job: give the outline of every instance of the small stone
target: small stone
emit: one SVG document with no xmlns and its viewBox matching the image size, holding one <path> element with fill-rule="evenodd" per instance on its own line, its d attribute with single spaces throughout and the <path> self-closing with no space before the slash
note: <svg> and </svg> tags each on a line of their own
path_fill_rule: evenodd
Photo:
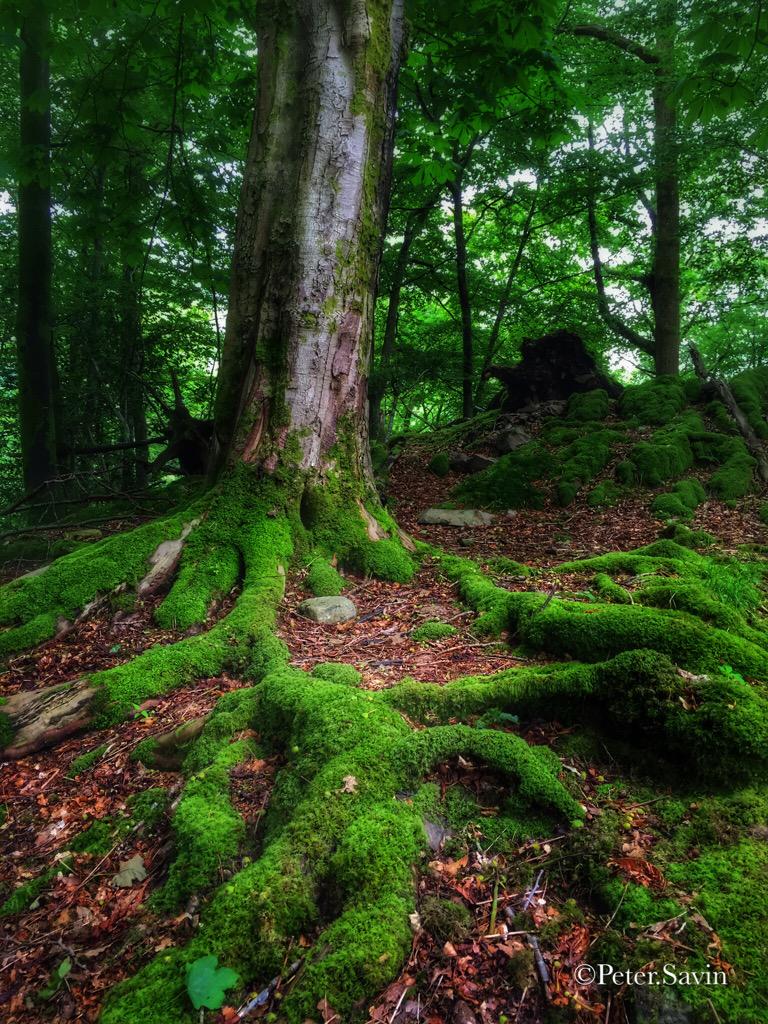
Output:
<svg viewBox="0 0 768 1024">
<path fill-rule="evenodd" d="M 336 597 L 317 597 L 306 600 L 299 605 L 298 613 L 321 624 L 336 624 L 349 621 L 357 617 L 357 609 L 355 605 L 349 598 L 338 596 Z"/>
<path fill-rule="evenodd" d="M 454 1004 L 451 1013 L 451 1024 L 476 1024 L 476 1018 L 474 1013 L 468 1004 L 461 1000 L 457 1000 Z"/>
<path fill-rule="evenodd" d="M 491 525 L 495 518 L 489 513 L 475 509 L 449 509 L 431 508 L 424 511 L 419 517 L 418 522 L 424 525 L 440 525 L 458 527 L 471 527 Z"/>
</svg>

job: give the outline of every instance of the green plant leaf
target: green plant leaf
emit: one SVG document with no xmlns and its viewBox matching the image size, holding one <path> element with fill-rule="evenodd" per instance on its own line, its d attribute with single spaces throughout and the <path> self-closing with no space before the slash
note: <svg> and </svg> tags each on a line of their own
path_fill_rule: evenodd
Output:
<svg viewBox="0 0 768 1024">
<path fill-rule="evenodd" d="M 204 1007 L 211 1009 L 219 1009 L 224 1003 L 224 992 L 238 983 L 239 977 L 235 971 L 225 967 L 218 967 L 218 956 L 211 955 L 200 958 L 187 966 L 187 991 L 193 1006 L 197 1009 Z"/>
</svg>

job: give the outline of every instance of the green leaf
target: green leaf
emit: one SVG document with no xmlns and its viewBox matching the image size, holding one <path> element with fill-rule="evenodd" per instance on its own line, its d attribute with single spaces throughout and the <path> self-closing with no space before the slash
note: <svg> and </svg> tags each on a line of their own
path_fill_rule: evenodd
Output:
<svg viewBox="0 0 768 1024">
<path fill-rule="evenodd" d="M 219 1009 L 224 1003 L 224 992 L 239 983 L 239 977 L 235 971 L 225 967 L 218 967 L 218 957 L 213 955 L 200 958 L 187 966 L 187 991 L 193 1006 L 197 1009 L 204 1007 L 211 1009 Z"/>
</svg>

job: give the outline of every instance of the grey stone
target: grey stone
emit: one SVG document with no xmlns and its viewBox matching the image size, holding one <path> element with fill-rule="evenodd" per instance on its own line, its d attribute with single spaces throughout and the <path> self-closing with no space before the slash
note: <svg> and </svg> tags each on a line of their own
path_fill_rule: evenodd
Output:
<svg viewBox="0 0 768 1024">
<path fill-rule="evenodd" d="M 336 596 L 318 597 L 306 600 L 299 605 L 298 609 L 299 613 L 321 624 L 333 624 L 342 623 L 355 618 L 357 614 L 357 609 L 355 605 L 349 598 Z"/>
<path fill-rule="evenodd" d="M 423 525 L 441 525 L 457 527 L 468 527 L 485 526 L 491 524 L 495 518 L 489 513 L 475 509 L 449 509 L 431 508 L 424 511 L 419 517 L 418 522 Z"/>
<path fill-rule="evenodd" d="M 531 435 L 518 426 L 514 426 L 498 434 L 495 440 L 495 447 L 498 452 L 503 454 L 514 451 L 528 443 L 532 440 Z"/>
</svg>

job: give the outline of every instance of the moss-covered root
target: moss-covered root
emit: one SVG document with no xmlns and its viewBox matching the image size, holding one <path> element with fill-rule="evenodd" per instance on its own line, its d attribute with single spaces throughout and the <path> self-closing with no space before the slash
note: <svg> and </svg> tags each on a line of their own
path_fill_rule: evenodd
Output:
<svg viewBox="0 0 768 1024">
<path fill-rule="evenodd" d="M 747 676 L 768 682 L 768 642 L 763 633 L 741 622 L 740 636 L 712 625 L 709 613 L 706 621 L 696 613 L 704 611 L 704 605 L 689 604 L 687 610 L 647 607 L 638 604 L 590 603 L 554 598 L 535 592 L 509 592 L 495 586 L 472 561 L 448 555 L 440 560 L 444 572 L 458 584 L 460 595 L 467 604 L 481 612 L 475 628 L 492 635 L 507 629 L 519 644 L 559 657 L 566 656 L 589 662 L 606 659 L 627 650 L 639 648 L 652 649 L 671 658 L 678 666 L 693 671 L 717 670 L 724 664 Z M 704 582 L 714 563 L 691 550 L 667 541 L 633 552 L 615 554 L 563 564 L 560 569 L 572 571 L 654 573 L 660 570 L 680 573 L 684 579 Z M 611 602 L 621 595 L 611 590 Z M 711 611 L 711 601 L 705 605 Z"/>
<path fill-rule="evenodd" d="M 426 843 L 422 821 L 412 806 L 396 797 L 400 791 L 412 789 L 422 774 L 445 758 L 464 753 L 484 761 L 517 782 L 522 798 L 544 805 L 568 819 L 581 818 L 582 810 L 557 779 L 557 766 L 513 736 L 452 726 L 413 732 L 399 712 L 380 696 L 361 691 L 347 681 L 333 681 L 325 670 L 315 677 L 286 667 L 270 673 L 252 692 L 257 698 L 254 713 L 264 744 L 286 755 L 288 763 L 278 776 L 265 826 L 263 855 L 218 889 L 202 917 L 198 933 L 186 948 L 164 954 L 114 991 L 103 1012 L 104 1024 L 144 1024 L 195 1019 L 184 992 L 185 964 L 212 953 L 255 988 L 280 971 L 288 944 L 299 936 L 319 932 L 298 979 L 282 1003 L 282 1012 L 290 1022 L 299 1022 L 313 1015 L 322 997 L 346 1020 L 360 1001 L 391 980 L 411 945 L 408 916 L 414 905 L 413 866 Z M 200 757 L 205 761 L 215 758 L 219 740 L 203 737 Z M 199 763 L 193 750 L 190 767 Z M 196 827 L 206 827 L 203 815 Z"/>
<path fill-rule="evenodd" d="M 60 622 L 74 620 L 98 595 L 108 593 L 121 584 L 137 584 L 147 573 L 151 556 L 165 542 L 179 539 L 195 517 L 195 511 L 191 509 L 171 517 L 155 521 L 125 533 L 113 536 L 79 549 L 58 559 L 38 573 L 22 577 L 0 588 L 0 626 L 8 627 L 0 633 L 0 658 L 43 642 L 54 636 Z"/>
<path fill-rule="evenodd" d="M 659 758 L 683 765 L 706 781 L 719 784 L 737 779 L 764 778 L 768 773 L 768 699 L 757 689 L 735 675 L 690 676 L 679 672 L 668 658 L 654 651 L 633 650 L 596 664 L 565 665 L 509 670 L 490 677 L 466 677 L 440 687 L 408 680 L 382 694 L 381 699 L 421 722 L 438 723 L 482 714 L 494 708 L 526 717 L 556 713 L 559 721 L 579 721 L 603 727 L 606 731 Z"/>
</svg>

